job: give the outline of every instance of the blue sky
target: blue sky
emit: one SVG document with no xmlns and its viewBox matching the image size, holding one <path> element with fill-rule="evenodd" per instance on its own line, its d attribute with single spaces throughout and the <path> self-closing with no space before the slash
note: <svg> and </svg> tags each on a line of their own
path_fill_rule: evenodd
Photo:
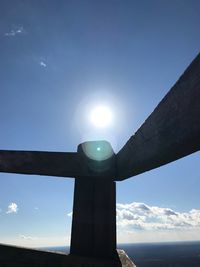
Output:
<svg viewBox="0 0 200 267">
<path fill-rule="evenodd" d="M 0 1 L 0 75 L 1 79 L 0 94 L 0 148 L 18 150 L 75 151 L 78 144 L 87 140 L 106 139 L 112 143 L 115 153 L 119 150 L 144 121 L 193 59 L 198 54 L 200 45 L 200 2 L 195 0 L 147 1 L 121 0 L 97 1 Z M 142 242 L 184 240 L 200 240 L 200 195 L 199 152 L 183 159 L 117 184 L 118 234 L 118 242 Z M 73 179 L 51 177 L 4 174 L 0 173 L 0 242 L 28 246 L 45 246 L 69 244 L 73 195 Z M 88 120 L 88 113 L 94 106 L 104 103 L 112 109 L 114 118 L 113 124 L 105 129 L 98 129 Z"/>
</svg>

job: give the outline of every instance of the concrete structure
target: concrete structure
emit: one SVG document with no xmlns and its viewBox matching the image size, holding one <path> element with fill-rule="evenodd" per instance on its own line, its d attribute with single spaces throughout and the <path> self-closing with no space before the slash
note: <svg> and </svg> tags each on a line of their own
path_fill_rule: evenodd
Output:
<svg viewBox="0 0 200 267">
<path fill-rule="evenodd" d="M 44 266 L 95 267 L 116 267 L 123 266 L 130 267 L 134 266 L 122 250 L 117 254 L 116 247 L 116 202 L 115 181 L 120 181 L 168 163 L 190 154 L 200 149 L 200 54 L 195 59 L 149 117 L 116 156 L 108 142 L 104 141 L 87 142 L 79 145 L 77 153 L 22 151 L 0 151 L 0 171 L 4 172 L 58 176 L 65 177 L 75 177 L 75 184 L 72 231 L 70 255 L 51 253 L 0 245 L 0 266 Z"/>
</svg>

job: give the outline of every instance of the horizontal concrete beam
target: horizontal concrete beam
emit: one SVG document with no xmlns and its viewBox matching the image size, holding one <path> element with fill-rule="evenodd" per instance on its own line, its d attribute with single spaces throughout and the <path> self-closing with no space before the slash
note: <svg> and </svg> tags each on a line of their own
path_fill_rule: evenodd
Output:
<svg viewBox="0 0 200 267">
<path fill-rule="evenodd" d="M 101 177 L 105 175 L 109 177 L 114 177 L 114 173 L 112 168 L 110 168 L 110 160 L 106 160 L 99 162 L 90 159 L 85 156 L 78 153 L 53 152 L 33 151 L 20 151 L 4 150 L 0 150 L 0 172 L 13 173 L 35 175 L 55 176 L 64 177 L 80 177 L 83 179 L 89 177 Z"/>
<path fill-rule="evenodd" d="M 52 152 L 32 151 L 18 151 L 4 150 L 0 150 L 0 172 L 16 173 L 27 174 L 33 174 L 52 176 L 74 177 L 74 174 L 79 174 L 84 171 L 82 166 L 81 161 L 77 153 Z"/>
<path fill-rule="evenodd" d="M 192 153 L 200 149 L 200 54 L 199 54 L 168 93 L 144 123 L 119 152 L 116 157 L 117 163 L 117 180 L 122 180 L 139 174 L 176 160 Z"/>
</svg>

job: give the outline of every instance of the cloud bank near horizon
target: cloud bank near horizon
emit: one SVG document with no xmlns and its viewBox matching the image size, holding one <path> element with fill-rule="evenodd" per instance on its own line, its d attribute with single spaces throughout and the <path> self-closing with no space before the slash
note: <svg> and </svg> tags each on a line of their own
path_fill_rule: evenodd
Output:
<svg viewBox="0 0 200 267">
<path fill-rule="evenodd" d="M 166 207 L 151 206 L 144 203 L 137 202 L 133 202 L 128 204 L 117 203 L 117 222 L 118 242 L 151 242 L 174 241 L 200 240 L 200 210 L 194 209 L 189 210 L 191 211 L 185 212 L 176 211 Z"/>
<path fill-rule="evenodd" d="M 132 229 L 139 230 L 170 230 L 189 229 L 200 228 L 200 210 L 194 209 L 189 210 L 191 211 L 185 212 L 181 212 L 175 211 L 169 208 L 165 208 L 156 206 L 150 206 L 146 204 L 138 202 L 133 202 L 129 204 L 117 204 L 117 225 L 123 227 L 128 227 Z"/>
</svg>

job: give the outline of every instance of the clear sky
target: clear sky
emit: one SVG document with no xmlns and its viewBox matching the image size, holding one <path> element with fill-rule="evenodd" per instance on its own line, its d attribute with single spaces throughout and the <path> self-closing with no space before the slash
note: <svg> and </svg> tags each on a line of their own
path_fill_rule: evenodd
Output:
<svg viewBox="0 0 200 267">
<path fill-rule="evenodd" d="M 198 53 L 200 45 L 200 0 L 172 0 L 168 1 L 152 0 L 141 1 L 129 0 L 62 1 L 32 0 L 0 0 L 0 149 L 59 151 L 76 151 L 77 145 L 85 140 L 106 139 L 111 142 L 116 153 L 144 121 Z M 142 242 L 184 240 L 200 240 L 200 175 L 199 171 L 200 155 L 196 153 L 185 158 L 117 184 L 117 200 L 118 242 Z M 15 175 L 0 173 L 0 242 L 28 246 L 50 246 L 70 244 L 71 218 L 73 195 L 73 179 L 39 176 Z M 104 129 L 96 128 L 88 119 L 91 108 L 105 103 L 113 112 L 113 123 Z"/>
</svg>

